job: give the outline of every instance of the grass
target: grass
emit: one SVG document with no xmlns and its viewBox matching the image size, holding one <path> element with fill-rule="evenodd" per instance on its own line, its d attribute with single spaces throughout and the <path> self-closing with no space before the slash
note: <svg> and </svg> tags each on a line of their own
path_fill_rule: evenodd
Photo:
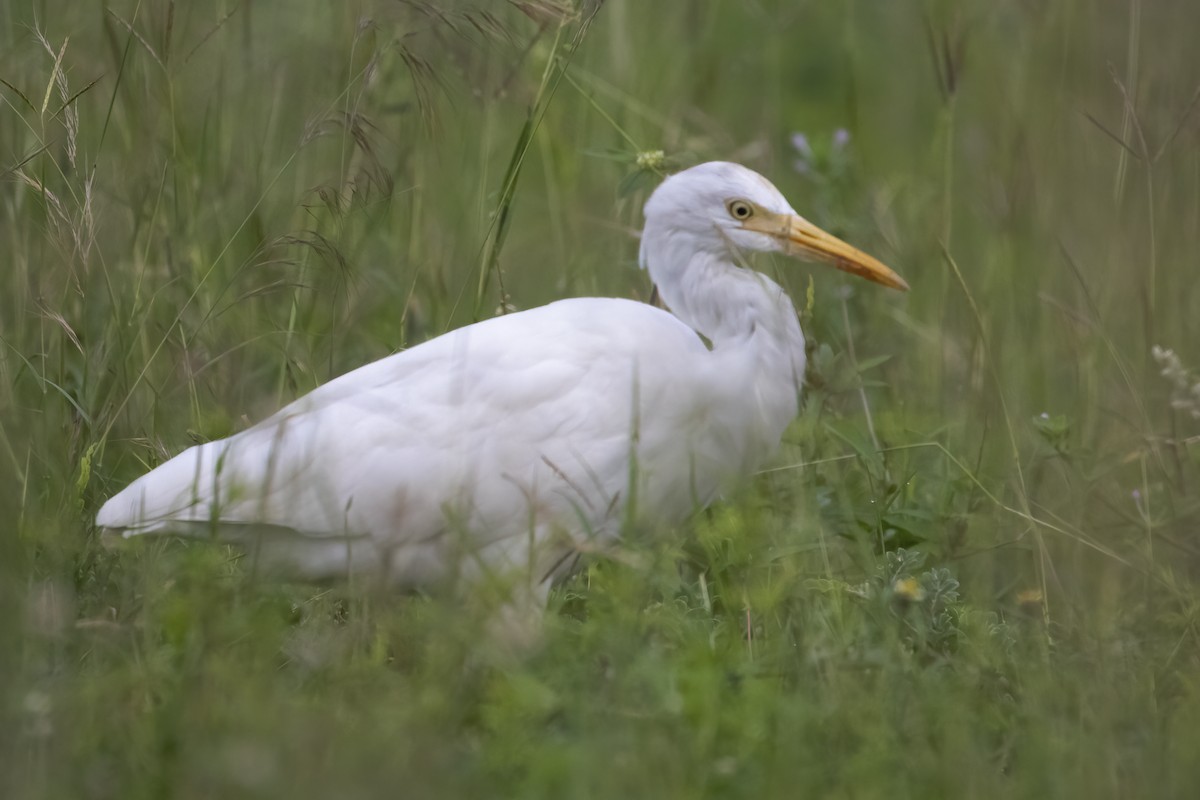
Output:
<svg viewBox="0 0 1200 800">
<path fill-rule="evenodd" d="M 1200 562 L 1195 254 L 1200 246 L 1200 60 L 1192 39 L 1198 15 L 1188 2 L 736 3 L 367 3 L 284 5 L 117 0 L 106 4 L 15 3 L 0 9 L 0 504 L 6 525 L 0 540 L 0 786 L 5 797 L 296 796 L 1193 796 L 1200 781 Z M 663 168 L 710 158 L 740 160 L 770 176 L 806 215 L 892 264 L 914 288 L 903 297 L 818 269 L 760 261 L 792 291 L 812 346 L 808 398 L 776 462 L 735 496 L 672 531 L 632 531 L 619 558 L 600 558 L 554 594 L 544 647 L 521 663 L 498 668 L 478 656 L 479 618 L 460 603 L 254 580 L 232 550 L 162 541 L 107 547 L 90 521 L 104 497 L 191 442 L 230 434 L 334 375 L 477 318 L 572 295 L 650 296 L 635 256 L 641 204 Z"/>
</svg>

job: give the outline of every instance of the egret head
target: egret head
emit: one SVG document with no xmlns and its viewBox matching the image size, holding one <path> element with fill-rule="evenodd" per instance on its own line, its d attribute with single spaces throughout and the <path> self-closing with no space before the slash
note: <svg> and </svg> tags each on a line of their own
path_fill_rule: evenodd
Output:
<svg viewBox="0 0 1200 800">
<path fill-rule="evenodd" d="M 686 236 L 691 246 L 699 250 L 718 251 L 733 247 L 748 251 L 781 252 L 807 260 L 819 261 L 893 288 L 908 290 L 908 285 L 900 276 L 876 259 L 823 231 L 797 214 L 780 191 L 758 173 L 737 164 L 726 162 L 708 162 L 669 176 L 655 191 L 645 205 L 646 229 L 662 235 Z"/>
</svg>

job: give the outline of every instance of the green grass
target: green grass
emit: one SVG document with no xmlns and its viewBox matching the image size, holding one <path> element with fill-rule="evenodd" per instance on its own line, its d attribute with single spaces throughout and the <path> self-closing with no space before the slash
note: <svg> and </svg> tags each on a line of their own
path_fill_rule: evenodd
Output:
<svg viewBox="0 0 1200 800">
<path fill-rule="evenodd" d="M 492 796 L 1193 797 L 1200 782 L 1200 420 L 1196 264 L 1200 240 L 1199 14 L 1190 2 L 641 2 L 614 0 L 556 20 L 554 3 L 113 3 L 25 2 L 0 8 L 0 421 L 0 793 L 9 798 Z M 617 558 L 600 558 L 554 594 L 543 648 L 501 667 L 479 653 L 480 618 L 468 604 L 254 580 L 232 550 L 160 540 L 106 545 L 90 521 L 105 497 L 191 442 L 230 434 L 335 375 L 474 319 L 576 295 L 650 296 L 633 237 L 655 169 L 639 174 L 637 154 L 661 150 L 674 165 L 724 157 L 768 174 L 807 217 L 884 259 L 913 285 L 904 297 L 817 267 L 760 261 L 792 290 L 813 348 L 806 404 L 775 464 L 736 495 L 674 531 L 633 530 Z M 790 138 L 802 130 L 815 151 L 801 171 Z M 1183 366 L 1165 377 L 1152 347 L 1172 349 Z"/>
</svg>

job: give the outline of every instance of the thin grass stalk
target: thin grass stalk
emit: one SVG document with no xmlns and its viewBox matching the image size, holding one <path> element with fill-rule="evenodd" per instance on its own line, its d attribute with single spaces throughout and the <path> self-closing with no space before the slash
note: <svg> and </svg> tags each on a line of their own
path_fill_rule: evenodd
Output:
<svg viewBox="0 0 1200 800">
<path fill-rule="evenodd" d="M 942 250 L 943 258 L 951 269 L 968 303 L 977 326 L 989 372 L 993 380 L 1003 416 L 1018 484 L 1018 496 L 1023 514 L 1030 520 L 1034 519 L 1029 503 L 1028 495 L 1015 428 L 1004 391 L 1002 382 L 981 312 L 956 262 L 943 243 Z M 1052 566 L 1049 562 L 1049 554 L 1039 527 L 1032 527 L 1039 553 L 1038 574 L 1039 585 L 1045 599 L 1042 608 L 1045 623 L 1050 623 L 1050 607 L 1046 573 Z"/>
<path fill-rule="evenodd" d="M 558 28 L 539 86 L 517 139 L 507 167 L 499 198 L 491 219 L 480 263 L 472 316 L 477 320 L 481 317 L 491 274 L 495 272 L 498 280 L 502 280 L 499 265 L 499 260 L 511 219 L 511 210 L 518 182 L 529 148 L 561 81 L 600 8 L 597 4 L 588 16 L 584 18 L 572 39 L 564 45 L 562 41 L 563 27 Z M 507 301 L 502 297 L 500 303 L 502 314 Z"/>
</svg>

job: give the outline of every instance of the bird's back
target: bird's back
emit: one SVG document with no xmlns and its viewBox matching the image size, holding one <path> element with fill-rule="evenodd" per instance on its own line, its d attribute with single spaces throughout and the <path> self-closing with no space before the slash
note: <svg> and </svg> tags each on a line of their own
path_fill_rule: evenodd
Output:
<svg viewBox="0 0 1200 800">
<path fill-rule="evenodd" d="M 710 353 L 695 333 L 669 314 L 642 303 L 612 299 L 575 299 L 501 317 L 460 329 L 332 380 L 257 425 L 230 438 L 193 447 L 133 482 L 101 508 L 97 524 L 134 533 L 271 527 L 310 539 L 366 539 L 377 550 L 425 549 L 417 557 L 439 559 L 442 549 L 490 547 L 530 533 L 615 534 L 629 498 L 631 464 L 638 465 L 641 504 L 668 519 L 710 498 L 719 480 L 721 455 L 719 443 L 704 443 L 708 395 L 688 382 L 702 380 Z M 700 457 L 710 466 L 688 470 L 675 460 Z"/>
</svg>

